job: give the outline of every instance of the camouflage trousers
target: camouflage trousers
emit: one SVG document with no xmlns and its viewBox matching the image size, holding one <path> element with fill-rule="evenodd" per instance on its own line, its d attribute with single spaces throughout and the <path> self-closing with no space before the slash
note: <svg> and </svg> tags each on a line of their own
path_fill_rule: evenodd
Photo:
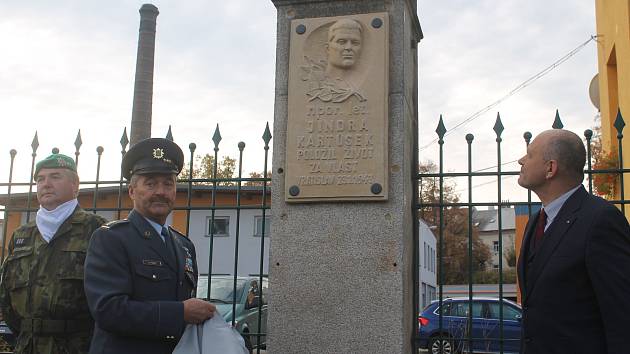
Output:
<svg viewBox="0 0 630 354">
<path fill-rule="evenodd" d="M 15 354 L 88 354 L 91 337 L 91 333 L 85 333 L 83 332 L 64 335 L 34 335 L 31 333 L 20 333 L 16 341 Z"/>
</svg>

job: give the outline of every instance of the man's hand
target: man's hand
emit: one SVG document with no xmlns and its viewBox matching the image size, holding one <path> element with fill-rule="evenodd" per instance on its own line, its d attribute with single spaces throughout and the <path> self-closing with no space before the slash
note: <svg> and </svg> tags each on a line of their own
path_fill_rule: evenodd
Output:
<svg viewBox="0 0 630 354">
<path fill-rule="evenodd" d="M 192 324 L 197 324 L 205 321 L 213 316 L 216 310 L 216 306 L 207 301 L 195 298 L 193 298 L 183 301 L 184 307 L 184 322 Z"/>
</svg>

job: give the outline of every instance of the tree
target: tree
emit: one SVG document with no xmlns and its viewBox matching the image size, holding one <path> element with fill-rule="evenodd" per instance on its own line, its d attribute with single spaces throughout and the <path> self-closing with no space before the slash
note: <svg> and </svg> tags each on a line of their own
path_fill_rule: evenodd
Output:
<svg viewBox="0 0 630 354">
<path fill-rule="evenodd" d="M 206 154 L 202 156 L 196 155 L 194 161 L 192 179 L 207 179 L 209 180 L 213 178 L 214 160 L 214 155 Z M 223 159 L 217 164 L 216 179 L 234 179 L 236 170 L 236 159 L 224 155 Z M 182 170 L 180 177 L 183 179 L 189 179 L 189 166 L 185 165 Z M 241 185 L 248 186 L 261 186 L 262 188 L 263 182 L 262 181 L 246 181 Z M 249 178 L 264 178 L 264 174 L 257 172 L 249 172 Z M 221 181 L 216 183 L 219 185 L 236 185 L 238 181 Z M 194 182 L 194 184 L 204 185 L 208 185 L 212 184 L 212 181 L 205 181 L 203 182 Z M 267 173 L 267 178 L 271 178 L 273 172 L 269 171 Z M 267 186 L 271 185 L 268 181 Z"/>
<path fill-rule="evenodd" d="M 517 258 L 516 252 L 514 247 L 509 247 L 504 253 L 504 255 L 507 261 L 508 266 L 510 267 L 514 267 L 516 266 Z"/>
<path fill-rule="evenodd" d="M 431 177 L 420 178 L 419 197 L 423 205 L 419 210 L 419 215 L 431 228 L 435 229 L 438 241 L 437 249 L 438 257 L 438 271 L 438 282 L 441 276 L 443 284 L 458 284 L 467 283 L 469 272 L 477 273 L 483 271 L 491 258 L 490 249 L 481 240 L 475 227 L 471 230 L 472 251 L 472 269 L 469 269 L 468 249 L 469 245 L 469 232 L 468 213 L 473 211 L 467 208 L 459 207 L 443 207 L 442 238 L 442 248 L 440 244 L 440 207 L 436 206 L 440 200 L 440 192 L 439 179 Z M 445 179 L 442 186 L 443 204 L 459 203 L 459 198 L 455 190 L 456 185 L 451 179 Z M 419 165 L 419 173 L 434 173 L 438 168 L 433 162 L 429 161 Z"/>
<path fill-rule="evenodd" d="M 260 181 L 247 181 L 242 185 L 249 186 L 257 186 L 262 187 L 264 182 Z M 254 172 L 250 172 L 249 174 L 249 178 L 262 178 L 266 177 L 262 174 L 264 173 Z M 267 176 L 265 176 L 269 179 L 271 179 L 272 175 L 272 171 L 267 171 Z M 272 182 L 267 182 L 267 186 L 269 187 L 271 183 Z"/>
<path fill-rule="evenodd" d="M 591 140 L 591 161 L 593 170 L 615 170 L 619 168 L 619 159 L 617 151 L 614 148 L 610 151 L 605 151 L 602 142 L 600 122 L 596 122 L 596 126 L 592 129 L 593 133 Z M 591 176 L 594 190 L 598 195 L 606 199 L 610 200 L 615 198 L 620 186 L 619 185 L 620 178 L 618 173 L 593 173 Z"/>
<path fill-rule="evenodd" d="M 213 179 L 214 161 L 214 155 L 206 154 L 202 156 L 196 155 L 193 165 L 193 171 L 192 175 L 193 179 Z M 234 174 L 236 167 L 236 160 L 227 156 L 223 156 L 223 160 L 218 163 L 216 169 L 216 179 L 229 179 L 234 178 Z M 185 165 L 180 175 L 181 178 L 188 179 L 190 173 L 188 165 Z M 236 183 L 232 181 L 222 181 L 217 183 L 219 185 L 235 185 Z M 212 184 L 211 180 L 202 182 L 195 182 L 195 184 Z"/>
</svg>

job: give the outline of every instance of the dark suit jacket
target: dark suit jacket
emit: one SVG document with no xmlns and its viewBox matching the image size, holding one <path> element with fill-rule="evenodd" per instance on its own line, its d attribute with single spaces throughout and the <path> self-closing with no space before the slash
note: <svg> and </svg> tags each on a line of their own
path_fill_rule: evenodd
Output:
<svg viewBox="0 0 630 354">
<path fill-rule="evenodd" d="M 183 317 L 183 301 L 194 296 L 198 274 L 196 265 L 195 250 L 192 242 L 172 228 L 171 237 L 165 244 L 152 226 L 137 211 L 132 211 L 127 219 L 106 224 L 94 232 L 88 248 L 85 264 L 85 280 L 84 285 L 90 311 L 95 320 L 95 328 L 90 350 L 91 354 L 103 353 L 122 354 L 126 353 L 147 354 L 171 353 L 185 328 Z"/>
<path fill-rule="evenodd" d="M 626 219 L 618 209 L 608 202 L 590 194 L 581 186 L 565 203 L 545 233 L 542 242 L 536 251 L 529 250 L 538 214 L 531 217 L 526 229 L 518 263 L 518 274 L 523 306 L 522 346 L 524 354 L 587 354 L 607 353 L 611 354 L 630 353 L 630 228 Z"/>
</svg>

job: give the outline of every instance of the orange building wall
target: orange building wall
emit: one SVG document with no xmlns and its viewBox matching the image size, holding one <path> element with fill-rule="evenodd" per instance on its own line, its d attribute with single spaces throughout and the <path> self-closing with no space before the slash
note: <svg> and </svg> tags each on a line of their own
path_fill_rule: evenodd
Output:
<svg viewBox="0 0 630 354">
<path fill-rule="evenodd" d="M 99 191 L 98 197 L 95 204 L 93 192 L 81 193 L 78 199 L 82 208 L 118 208 L 118 190 L 112 191 L 111 189 L 106 191 Z M 7 221 L 7 231 L 4 240 L 5 253 L 13 232 L 22 224 L 22 211 L 8 212 Z M 215 205 L 223 207 L 237 207 L 237 201 L 236 191 L 217 191 L 215 198 Z M 212 192 L 207 190 L 202 191 L 194 191 L 191 196 L 191 206 L 198 207 L 206 207 L 210 209 L 212 205 Z M 241 191 L 240 206 L 262 206 L 262 191 Z M 174 210 L 172 220 L 172 226 L 181 232 L 185 232 L 187 224 L 187 210 Z M 178 191 L 175 204 L 175 208 L 187 206 L 188 196 L 187 192 L 183 191 Z M 9 208 L 25 208 L 28 200 L 24 197 L 19 197 L 11 200 Z M 132 209 L 133 205 L 125 190 L 124 189 L 121 199 L 121 209 Z M 120 213 L 120 219 L 125 218 L 129 214 L 129 210 L 122 210 Z M 31 204 L 31 209 L 37 209 L 38 205 L 36 199 L 32 199 Z M 265 204 L 270 205 L 270 198 L 268 194 Z M 34 193 L 32 198 L 36 198 Z"/>
<path fill-rule="evenodd" d="M 620 110 L 627 125 L 630 118 L 630 0 L 595 0 L 596 15 L 599 88 L 600 103 L 602 144 L 606 152 L 618 150 L 617 133 L 614 124 L 618 111 Z M 630 140 L 628 136 L 626 127 L 622 141 L 623 154 L 626 155 L 630 148 Z M 625 178 L 623 187 L 625 196 L 630 195 L 630 185 Z M 630 159 L 623 158 L 623 168 L 630 168 Z M 620 198 L 620 188 L 619 184 L 615 189 L 616 198 Z"/>
<path fill-rule="evenodd" d="M 516 215 L 515 220 L 515 250 L 517 257 L 517 263 L 519 258 L 525 228 L 529 219 L 529 215 Z M 520 305 L 521 301 L 520 287 L 518 285 L 518 277 L 517 280 L 517 301 Z"/>
</svg>

